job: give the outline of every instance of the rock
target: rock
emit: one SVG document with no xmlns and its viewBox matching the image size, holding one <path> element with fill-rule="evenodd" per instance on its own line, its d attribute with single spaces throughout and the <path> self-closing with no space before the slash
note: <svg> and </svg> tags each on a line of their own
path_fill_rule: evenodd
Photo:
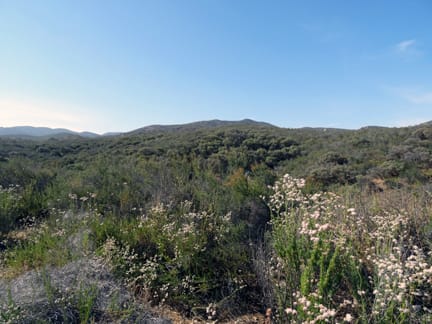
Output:
<svg viewBox="0 0 432 324">
<path fill-rule="evenodd" d="M 133 297 L 128 291 L 126 287 L 116 279 L 102 260 L 96 257 L 88 257 L 71 262 L 60 268 L 51 267 L 43 270 L 35 271 L 29 271 L 10 281 L 0 280 L 0 320 L 7 318 L 12 318 L 12 323 L 31 323 L 43 321 L 49 323 L 79 323 L 87 313 L 98 323 L 130 323 L 167 324 L 171 321 L 153 316 L 140 305 L 134 302 Z"/>
</svg>

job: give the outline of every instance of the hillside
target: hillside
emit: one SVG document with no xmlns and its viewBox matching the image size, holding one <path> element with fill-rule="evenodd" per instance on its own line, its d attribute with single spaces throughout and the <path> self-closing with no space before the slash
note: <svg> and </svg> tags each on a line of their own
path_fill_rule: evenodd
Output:
<svg viewBox="0 0 432 324">
<path fill-rule="evenodd" d="M 90 138 L 80 136 L 50 137 L 37 140 L 15 137 L 0 137 L 0 315 L 4 318 L 23 318 L 30 322 L 59 320 L 75 322 L 84 318 L 100 323 L 130 321 L 155 317 L 147 311 L 173 313 L 186 320 L 232 322 L 241 318 L 263 318 L 267 308 L 272 309 L 272 321 L 282 323 L 326 320 L 365 323 L 402 322 L 429 322 L 432 308 L 430 274 L 432 268 L 430 231 L 431 225 L 432 127 L 430 123 L 401 128 L 367 127 L 356 130 L 321 128 L 287 129 L 249 120 L 234 122 L 213 120 L 183 125 L 149 126 L 128 133 Z M 34 283 L 34 292 L 24 288 L 26 280 Z M 385 265 L 398 270 L 389 276 Z M 12 287 L 10 300 L 6 298 L 8 285 Z"/>
<path fill-rule="evenodd" d="M 114 156 L 118 158 L 122 156 L 132 156 L 149 159 L 163 156 L 196 157 L 218 169 L 224 175 L 236 168 L 250 169 L 252 165 L 262 163 L 267 167 L 280 173 L 289 172 L 297 176 L 305 177 L 319 185 L 327 186 L 332 184 L 355 183 L 363 183 L 376 178 L 386 180 L 389 185 L 400 185 L 418 182 L 427 182 L 432 173 L 431 168 L 432 125 L 426 123 L 418 126 L 401 128 L 365 127 L 358 130 L 350 130 L 319 128 L 285 129 L 262 123 L 247 120 L 236 122 L 227 122 L 215 120 L 182 125 L 160 126 L 149 126 L 127 133 L 100 138 L 58 137 L 48 138 L 37 143 L 19 138 L 0 138 L 0 157 L 5 160 L 15 157 L 28 158 L 36 162 L 68 164 L 72 168 L 98 157 Z"/>
<path fill-rule="evenodd" d="M 137 134 L 155 132 L 184 132 L 202 130 L 207 130 L 219 127 L 238 126 L 254 126 L 275 127 L 272 125 L 267 123 L 254 121 L 255 120 L 245 119 L 240 121 L 226 121 L 218 120 L 202 121 L 185 124 L 173 125 L 152 125 L 137 129 L 132 131 L 126 134 Z"/>
<path fill-rule="evenodd" d="M 52 129 L 52 128 L 43 127 L 21 126 L 15 127 L 0 127 L 0 136 L 19 137 L 49 137 L 56 136 L 63 137 L 67 135 L 75 135 L 90 138 L 96 137 L 100 135 L 94 133 L 88 132 L 75 132 L 67 129 L 59 128 Z"/>
</svg>

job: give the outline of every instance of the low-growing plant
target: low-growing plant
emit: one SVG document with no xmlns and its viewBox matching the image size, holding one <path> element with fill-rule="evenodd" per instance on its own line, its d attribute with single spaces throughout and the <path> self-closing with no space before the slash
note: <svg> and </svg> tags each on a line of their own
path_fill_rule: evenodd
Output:
<svg viewBox="0 0 432 324">
<path fill-rule="evenodd" d="M 16 322 L 20 320 L 21 314 L 21 308 L 17 305 L 16 304 L 12 297 L 10 289 L 8 289 L 8 294 L 7 299 L 5 303 L 0 305 L 0 318 L 2 322 L 7 324 Z"/>
<path fill-rule="evenodd" d="M 85 225 L 86 219 L 75 219 L 72 213 L 67 214 L 73 219 L 67 219 L 64 213 L 59 212 L 55 214 L 49 219 L 35 225 L 22 229 L 15 235 L 19 237 L 12 247 L 3 252 L 2 257 L 4 265 L 8 269 L 7 273 L 13 276 L 27 270 L 41 268 L 48 265 L 61 266 L 72 260 L 85 251 L 75 251 L 70 241 L 73 237 L 79 233 Z M 84 240 L 83 244 L 87 243 Z"/>
<path fill-rule="evenodd" d="M 93 231 L 98 242 L 102 243 L 100 251 L 113 266 L 115 271 L 124 277 L 132 288 L 141 296 L 156 304 L 168 304 L 190 312 L 193 307 L 201 306 L 205 307 L 211 302 L 216 302 L 239 292 L 245 285 L 243 276 L 247 275 L 247 245 L 240 243 L 241 227 L 232 223 L 229 215 L 218 215 L 206 212 L 193 212 L 191 203 L 187 201 L 175 208 L 158 204 L 139 218 L 123 219 L 120 224 L 106 218 L 93 223 Z"/>
<path fill-rule="evenodd" d="M 88 323 L 94 314 L 95 309 L 98 290 L 95 285 L 92 285 L 88 287 L 81 286 L 79 290 L 74 294 L 76 306 L 79 314 L 80 323 L 84 324 Z"/>
<path fill-rule="evenodd" d="M 0 234 L 7 232 L 16 226 L 20 215 L 17 212 L 19 205 L 21 197 L 19 191 L 19 186 L 12 185 L 4 189 L 1 185 L 0 188 Z"/>
<path fill-rule="evenodd" d="M 307 194 L 302 190 L 306 181 L 285 175 L 282 180 L 275 183 L 269 202 L 273 215 L 271 220 L 272 232 L 273 256 L 270 270 L 275 302 L 277 306 L 277 317 L 281 322 L 290 321 L 294 322 L 311 323 L 332 321 L 390 323 L 429 322 L 432 305 L 430 295 L 432 288 L 432 267 L 428 239 L 416 232 L 420 219 L 409 214 L 406 210 L 388 206 L 384 209 L 372 204 L 368 211 L 364 206 L 361 214 L 354 208 L 348 206 L 349 201 L 330 192 L 324 193 Z M 423 225 L 431 222 L 430 218 L 422 217 Z"/>
</svg>

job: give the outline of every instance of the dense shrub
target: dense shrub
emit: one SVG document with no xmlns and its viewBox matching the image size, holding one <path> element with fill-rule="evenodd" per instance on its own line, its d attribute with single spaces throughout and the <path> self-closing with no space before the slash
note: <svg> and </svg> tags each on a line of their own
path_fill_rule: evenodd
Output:
<svg viewBox="0 0 432 324">
<path fill-rule="evenodd" d="M 97 139 L 55 139 L 44 141 L 0 139 L 0 258 L 9 273 L 52 265 L 59 266 L 83 254 L 101 253 L 119 276 L 127 281 L 135 295 L 158 305 L 168 304 L 189 315 L 224 318 L 224 313 L 261 310 L 269 306 L 280 322 L 346 321 L 373 322 L 428 322 L 431 308 L 430 292 L 431 209 L 430 186 L 424 186 L 432 177 L 430 127 L 391 129 L 374 127 L 351 131 L 332 129 L 282 129 L 266 125 L 236 125 L 202 126 L 163 128 Z M 307 181 L 286 177 L 274 184 L 276 177 L 287 172 Z M 86 242 L 86 247 L 73 247 L 77 238 Z M 76 223 L 67 221 L 66 215 L 78 216 Z M 337 196 L 324 190 L 338 191 Z M 267 205 L 262 196 L 270 197 Z"/>
<path fill-rule="evenodd" d="M 211 303 L 230 310 L 228 300 L 237 298 L 250 280 L 248 268 L 248 248 L 246 242 L 242 243 L 240 237 L 243 230 L 241 226 L 232 223 L 230 214 L 220 215 L 203 211 L 195 212 L 191 210 L 192 204 L 186 201 L 179 206 L 173 207 L 158 205 L 137 218 L 125 219 L 119 225 L 117 220 L 111 218 L 98 220 L 92 226 L 96 241 L 101 245 L 101 252 L 112 264 L 116 272 L 127 280 L 130 286 L 139 294 L 155 304 L 169 304 L 185 311 L 200 314 Z"/>
<path fill-rule="evenodd" d="M 430 238 L 426 237 L 420 228 L 431 227 L 430 207 L 413 198 L 398 197 L 397 203 L 386 204 L 384 209 L 378 205 L 368 208 L 363 201 L 358 210 L 346 204 L 350 202 L 332 193 L 304 194 L 303 189 L 306 181 L 286 176 L 280 181 L 276 182 L 269 203 L 273 212 L 271 242 L 271 264 L 267 279 L 272 285 L 273 298 L 278 311 L 276 318 L 282 322 L 290 321 L 308 323 L 331 321 L 390 323 L 427 322 L 431 320 L 432 303 L 429 296 L 432 290 L 432 262 L 430 254 Z"/>
</svg>

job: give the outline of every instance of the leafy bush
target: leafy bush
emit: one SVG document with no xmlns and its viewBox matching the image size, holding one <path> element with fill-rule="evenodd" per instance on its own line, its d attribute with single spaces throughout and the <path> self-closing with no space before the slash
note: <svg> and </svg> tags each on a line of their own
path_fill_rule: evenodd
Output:
<svg viewBox="0 0 432 324">
<path fill-rule="evenodd" d="M 7 232 L 15 226 L 19 217 L 17 211 L 19 204 L 20 198 L 21 198 L 16 187 L 11 185 L 9 188 L 4 188 L 0 186 L 0 232 Z"/>
<path fill-rule="evenodd" d="M 429 251 L 431 239 L 412 231 L 418 230 L 419 220 L 429 227 L 431 223 L 430 217 L 420 217 L 408 214 L 406 209 L 396 209 L 396 205 L 388 206 L 384 209 L 375 207 L 360 213 L 354 208 L 348 208 L 341 197 L 329 192 L 325 193 L 306 194 L 302 191 L 306 181 L 285 175 L 282 180 L 275 183 L 269 204 L 273 212 L 271 241 L 273 252 L 269 274 L 269 279 L 273 286 L 274 300 L 277 306 L 279 320 L 283 322 L 290 321 L 312 323 L 326 321 L 358 321 L 364 323 L 373 322 L 377 323 L 426 322 L 431 321 L 432 302 L 429 296 L 432 289 L 432 262 Z"/>
<path fill-rule="evenodd" d="M 221 215 L 205 212 L 193 212 L 191 203 L 186 201 L 176 208 L 162 205 L 157 205 L 139 218 L 124 219 L 120 225 L 116 219 L 103 219 L 93 223 L 93 231 L 101 247 L 101 252 L 112 264 L 116 272 L 125 278 L 131 287 L 141 295 L 156 304 L 167 303 L 189 312 L 200 312 L 210 303 L 220 303 L 231 298 L 236 298 L 248 279 L 248 261 L 247 246 L 241 243 L 240 237 L 242 230 L 241 226 L 232 224 L 230 214 Z"/>
<path fill-rule="evenodd" d="M 7 188 L 0 187 L 0 233 L 5 233 L 27 222 L 33 222 L 44 219 L 48 214 L 46 196 L 43 191 L 39 191 L 37 182 L 33 181 L 24 187 L 24 188 L 18 185 L 11 185 Z"/>
</svg>

